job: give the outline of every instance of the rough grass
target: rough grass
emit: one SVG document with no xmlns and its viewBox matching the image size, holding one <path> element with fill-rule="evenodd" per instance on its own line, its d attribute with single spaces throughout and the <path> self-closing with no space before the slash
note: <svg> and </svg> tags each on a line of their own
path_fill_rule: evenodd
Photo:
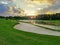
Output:
<svg viewBox="0 0 60 45">
<path fill-rule="evenodd" d="M 60 37 L 55 36 L 41 35 L 27 32 L 20 31 L 13 28 L 14 25 L 18 23 L 17 22 L 16 20 L 10 20 L 0 19 L 0 45 L 60 45 Z"/>
</svg>

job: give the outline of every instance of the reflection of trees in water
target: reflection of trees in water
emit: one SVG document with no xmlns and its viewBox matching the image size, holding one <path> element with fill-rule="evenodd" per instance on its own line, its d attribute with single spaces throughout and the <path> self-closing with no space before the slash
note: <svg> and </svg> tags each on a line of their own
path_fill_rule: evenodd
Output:
<svg viewBox="0 0 60 45">
<path fill-rule="evenodd" d="M 35 20 L 31 20 L 29 21 L 33 24 L 36 24 L 36 21 Z"/>
</svg>

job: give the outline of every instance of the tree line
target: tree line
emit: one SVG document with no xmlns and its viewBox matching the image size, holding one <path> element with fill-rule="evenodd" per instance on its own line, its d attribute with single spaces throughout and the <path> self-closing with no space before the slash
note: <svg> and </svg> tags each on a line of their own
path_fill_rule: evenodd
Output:
<svg viewBox="0 0 60 45">
<path fill-rule="evenodd" d="M 4 19 L 2 18 L 6 19 L 10 19 L 21 20 L 60 20 L 60 13 L 55 13 L 57 14 L 47 14 L 39 15 L 35 17 L 36 16 L 21 16 L 23 17 L 19 16 L 10 16 L 6 17 L 4 16 L 0 16 L 0 19 Z M 31 18 L 32 17 L 34 18 Z"/>
<path fill-rule="evenodd" d="M 48 14 L 38 15 L 36 18 L 36 19 L 41 20 L 60 20 L 60 13 L 55 13 L 57 14 Z"/>
<path fill-rule="evenodd" d="M 9 17 L 5 16 L 0 16 L 0 19 L 4 19 L 9 20 L 7 19 L 19 20 L 24 20 L 29 18 L 25 16 L 22 17 L 18 16 L 7 16 Z"/>
</svg>

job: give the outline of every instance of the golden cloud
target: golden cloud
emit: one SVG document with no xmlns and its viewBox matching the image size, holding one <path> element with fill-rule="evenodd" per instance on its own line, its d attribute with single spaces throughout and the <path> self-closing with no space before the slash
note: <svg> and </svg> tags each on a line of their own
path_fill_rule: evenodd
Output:
<svg viewBox="0 0 60 45">
<path fill-rule="evenodd" d="M 14 2 L 16 2 L 16 0 L 11 0 Z"/>
<path fill-rule="evenodd" d="M 44 1 L 42 0 L 30 0 L 36 2 L 41 3 Z"/>
<path fill-rule="evenodd" d="M 46 3 L 50 5 L 56 4 L 55 3 L 55 1 L 53 0 L 45 0 Z"/>
<path fill-rule="evenodd" d="M 52 5 L 56 2 L 53 0 L 31 0 L 32 2 L 36 3 L 40 4 L 38 3 L 43 4 Z"/>
<path fill-rule="evenodd" d="M 34 8 L 35 6 L 36 5 L 30 4 L 28 4 L 28 7 Z"/>
</svg>

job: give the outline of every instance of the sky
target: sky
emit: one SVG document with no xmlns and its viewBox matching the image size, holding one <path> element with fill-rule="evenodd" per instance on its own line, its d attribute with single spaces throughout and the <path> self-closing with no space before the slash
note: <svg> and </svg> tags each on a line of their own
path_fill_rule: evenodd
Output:
<svg viewBox="0 0 60 45">
<path fill-rule="evenodd" d="M 16 8 L 20 8 L 24 10 L 25 12 L 26 13 L 30 15 L 39 14 L 46 14 L 44 13 L 49 14 L 56 13 L 60 13 L 60 0 L 0 0 L 0 5 L 1 3 L 6 5 L 7 6 L 16 6 Z"/>
</svg>

